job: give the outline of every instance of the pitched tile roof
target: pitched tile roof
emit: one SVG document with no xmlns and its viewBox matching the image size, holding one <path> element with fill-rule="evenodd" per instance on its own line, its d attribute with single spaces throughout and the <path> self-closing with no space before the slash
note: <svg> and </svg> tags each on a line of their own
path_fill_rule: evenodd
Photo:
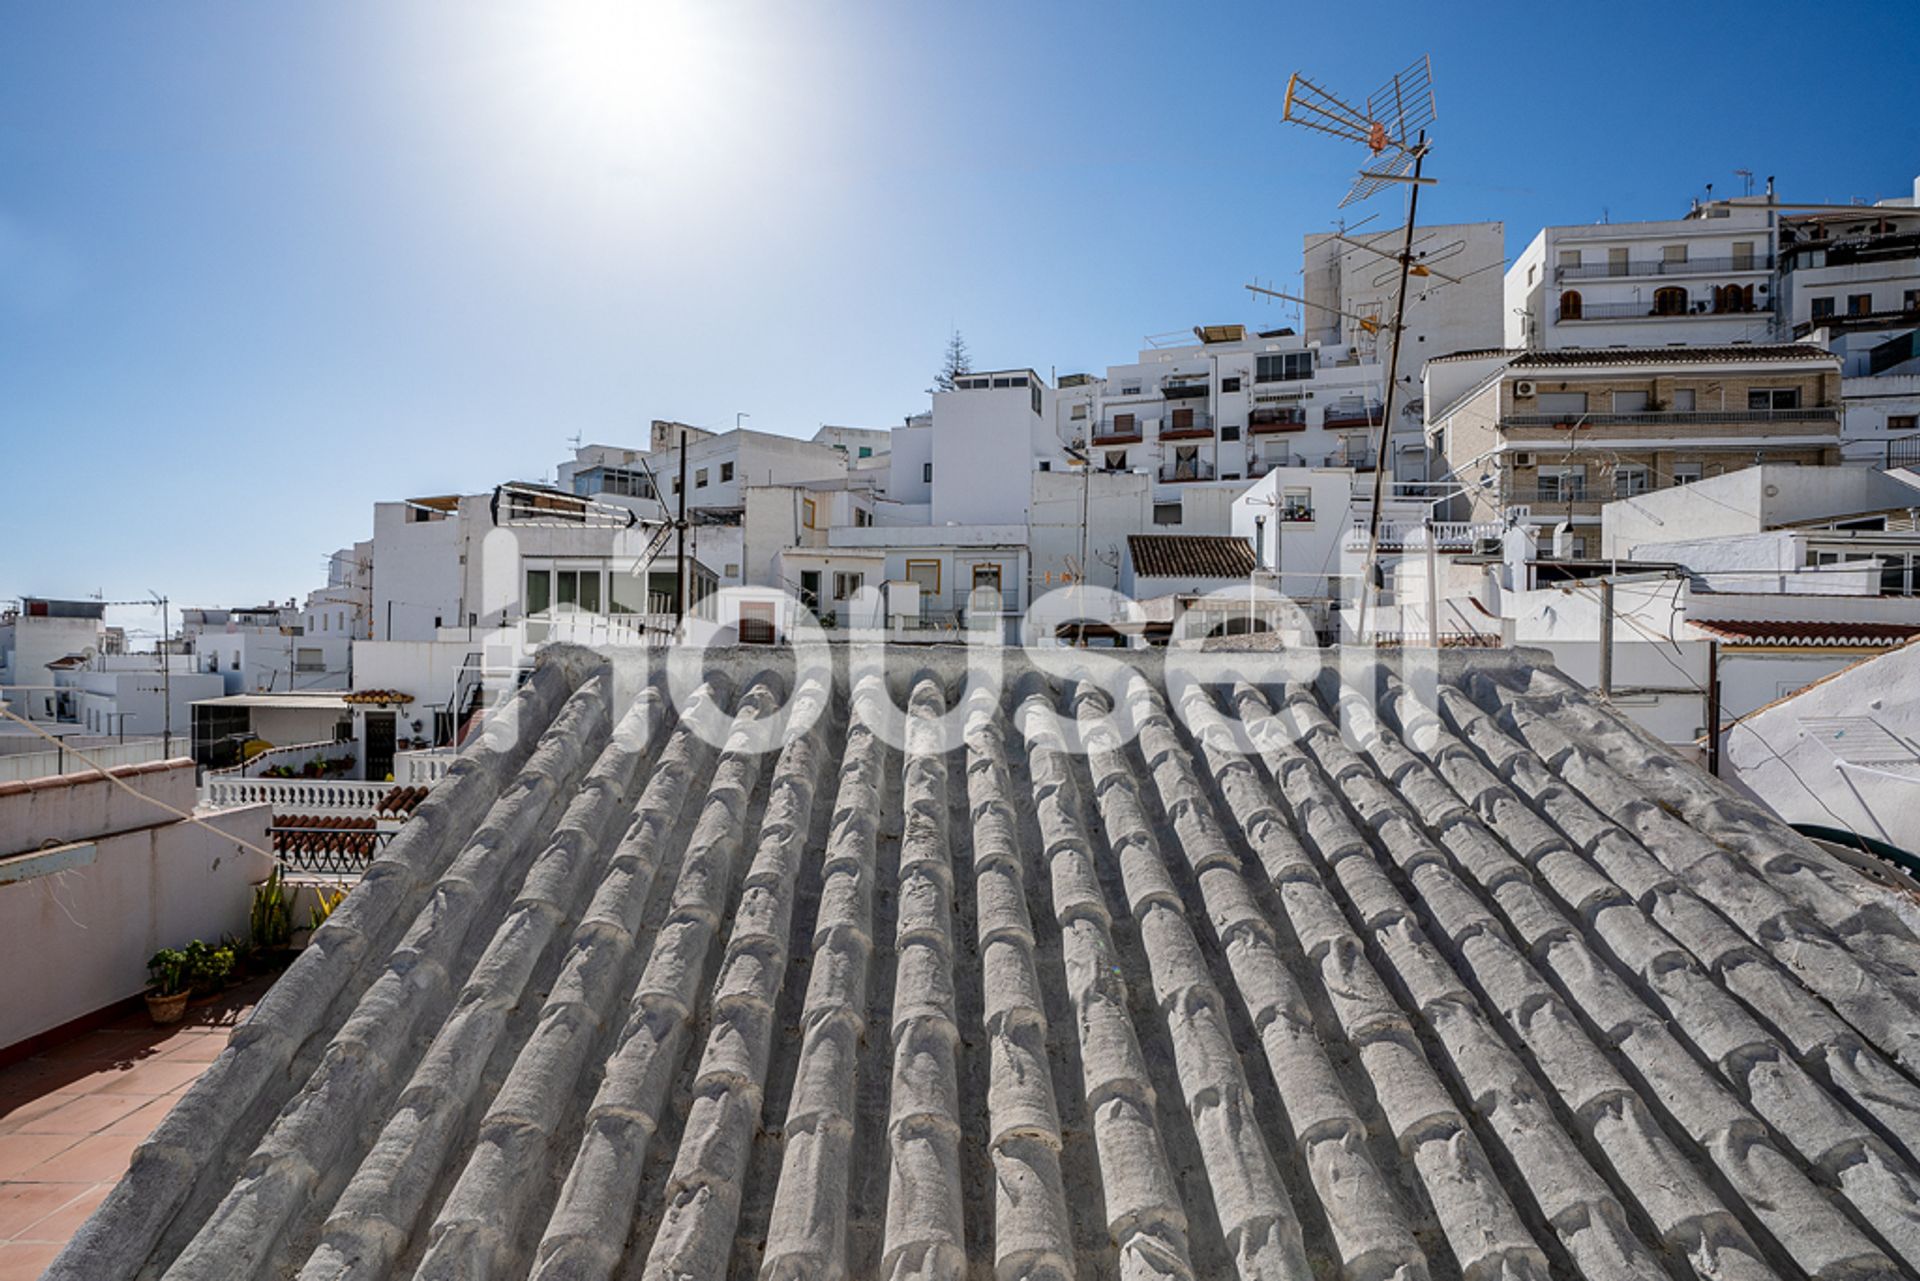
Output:
<svg viewBox="0 0 1920 1281">
<path fill-rule="evenodd" d="M 1257 569 L 1257 559 L 1247 538 L 1223 535 L 1130 534 L 1127 540 L 1136 575 L 1152 577 L 1203 578 L 1245 578 Z"/>
<path fill-rule="evenodd" d="M 1695 620 L 1689 620 L 1692 626 L 1720 639 L 1749 645 L 1808 646 L 1893 646 L 1901 644 L 1920 633 L 1920 625 L 1861 621 L 1769 620 Z"/>
<path fill-rule="evenodd" d="M 135 1157 L 128 1174 L 53 1266 L 49 1277 L 309 1278 L 996 1276 L 1629 1278 L 1894 1275 L 1920 1254 L 1920 990 L 1914 937 L 1869 882 L 1519 653 L 1430 653 L 1301 672 L 1299 652 L 1114 656 L 1095 684 L 1009 656 L 1001 686 L 967 687 L 953 652 L 918 651 L 854 679 L 803 676 L 785 724 L 777 652 L 710 652 L 707 683 L 677 712 L 664 691 L 552 648 Z"/>
</svg>

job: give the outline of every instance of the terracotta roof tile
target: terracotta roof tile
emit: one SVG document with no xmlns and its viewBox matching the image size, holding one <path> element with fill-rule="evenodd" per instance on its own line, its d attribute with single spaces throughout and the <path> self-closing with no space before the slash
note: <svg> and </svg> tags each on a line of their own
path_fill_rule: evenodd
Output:
<svg viewBox="0 0 1920 1281">
<path fill-rule="evenodd" d="M 1128 544 L 1136 575 L 1152 577 L 1198 578 L 1244 578 L 1254 573 L 1258 563 L 1249 540 L 1241 537 L 1210 535 L 1133 534 L 1128 536 Z"/>
<path fill-rule="evenodd" d="M 1689 620 L 1692 626 L 1721 639 L 1748 644 L 1790 646 L 1846 646 L 1899 645 L 1920 633 L 1920 624 L 1905 624 L 1855 621 L 1773 620 Z"/>
</svg>

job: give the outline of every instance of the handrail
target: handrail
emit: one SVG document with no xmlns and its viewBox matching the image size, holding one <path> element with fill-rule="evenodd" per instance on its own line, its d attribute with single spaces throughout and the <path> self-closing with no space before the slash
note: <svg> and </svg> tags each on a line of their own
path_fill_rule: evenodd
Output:
<svg viewBox="0 0 1920 1281">
<path fill-rule="evenodd" d="M 1769 270 L 1774 264 L 1772 255 L 1754 254 L 1743 258 L 1730 257 L 1685 259 L 1676 261 L 1654 260 L 1632 260 L 1621 266 L 1608 262 L 1584 263 L 1556 267 L 1556 280 L 1616 279 L 1637 276 L 1673 276 L 1748 272 Z"/>
<path fill-rule="evenodd" d="M 1510 414 L 1501 419 L 1503 427 L 1548 427 L 1565 428 L 1599 426 L 1679 425 L 1686 426 L 1738 425 L 1777 422 L 1839 422 L 1841 411 L 1838 407 L 1809 406 L 1797 408 L 1730 410 L 1577 413 L 1573 412 Z"/>
<path fill-rule="evenodd" d="M 392 783 L 355 780 L 244 778 L 217 777 L 209 775 L 202 789 L 204 803 L 213 808 L 224 809 L 265 803 L 280 809 L 304 811 L 329 810 L 371 814 L 377 811 L 378 802 L 394 788 Z"/>
</svg>

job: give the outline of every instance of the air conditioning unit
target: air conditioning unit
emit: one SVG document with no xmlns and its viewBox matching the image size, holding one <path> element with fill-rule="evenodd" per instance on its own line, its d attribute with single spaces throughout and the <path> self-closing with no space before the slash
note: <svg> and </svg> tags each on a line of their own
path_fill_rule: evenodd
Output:
<svg viewBox="0 0 1920 1281">
<path fill-rule="evenodd" d="M 1528 398 L 1533 397 L 1536 393 L 1536 385 L 1533 381 L 1523 380 L 1515 382 L 1514 389 L 1515 397 Z"/>
<path fill-rule="evenodd" d="M 1516 452 L 1511 455 L 1512 465 L 1516 467 L 1530 467 L 1536 465 L 1536 454 L 1532 452 Z"/>
</svg>

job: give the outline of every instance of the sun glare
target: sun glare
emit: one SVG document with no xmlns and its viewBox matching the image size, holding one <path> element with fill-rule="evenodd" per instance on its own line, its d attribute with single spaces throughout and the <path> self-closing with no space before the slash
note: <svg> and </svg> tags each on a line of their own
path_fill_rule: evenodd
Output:
<svg viewBox="0 0 1920 1281">
<path fill-rule="evenodd" d="M 532 64 L 534 93 L 543 101 L 549 122 L 578 141 L 653 151 L 669 144 L 677 132 L 700 123 L 697 115 L 713 108 L 717 83 L 728 79 L 718 54 L 718 41 L 700 7 L 677 0 L 563 0 L 541 6 L 525 52 Z"/>
</svg>

